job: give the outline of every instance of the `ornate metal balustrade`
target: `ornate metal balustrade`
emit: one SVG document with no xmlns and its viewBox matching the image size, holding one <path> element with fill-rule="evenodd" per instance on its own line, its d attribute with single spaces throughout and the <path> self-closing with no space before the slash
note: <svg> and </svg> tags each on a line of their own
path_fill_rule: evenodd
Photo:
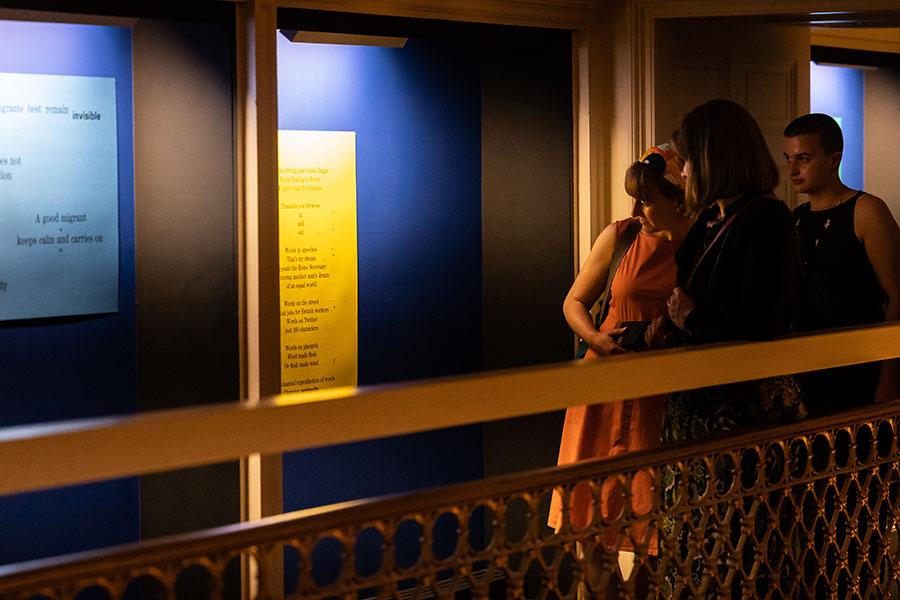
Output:
<svg viewBox="0 0 900 600">
<path fill-rule="evenodd" d="M 581 591 L 596 597 L 787 598 L 882 598 L 898 596 L 898 543 L 896 529 L 900 507 L 900 403 L 890 403 L 826 419 L 798 423 L 697 444 L 481 481 L 401 496 L 346 503 L 203 532 L 0 569 L 0 597 L 10 599 L 92 597 L 239 597 L 240 580 L 233 576 L 241 560 L 248 561 L 255 581 L 266 582 L 266 570 L 284 568 L 288 596 L 301 598 L 458 598 L 462 597 L 575 598 Z M 591 520 L 581 529 L 572 526 L 567 501 L 580 492 L 593 498 Z M 557 532 L 546 526 L 547 508 L 552 493 L 563 500 L 564 523 Z M 651 506 L 632 508 L 632 489 L 652 483 L 657 492 Z M 634 550 L 634 567 L 624 579 L 617 561 L 622 547 Z M 281 591 L 253 585 L 249 595 L 259 598 L 280 597 Z M 659 535 L 659 554 L 650 554 L 652 541 Z"/>
</svg>

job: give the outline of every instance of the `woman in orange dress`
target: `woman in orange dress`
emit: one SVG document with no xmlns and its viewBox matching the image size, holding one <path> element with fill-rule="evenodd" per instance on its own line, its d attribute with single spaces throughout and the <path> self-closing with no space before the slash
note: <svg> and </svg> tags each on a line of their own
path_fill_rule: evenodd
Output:
<svg viewBox="0 0 900 600">
<path fill-rule="evenodd" d="M 631 321 L 649 321 L 667 313 L 666 303 L 675 286 L 675 251 L 692 223 L 685 214 L 680 161 L 667 143 L 648 150 L 641 159 L 630 166 L 626 173 L 625 189 L 634 200 L 633 218 L 612 223 L 601 232 L 565 300 L 563 308 L 566 319 L 573 331 L 588 344 L 585 361 L 628 351 L 620 344 L 625 330 L 619 323 Z M 567 410 L 558 461 L 560 465 L 659 447 L 664 397 L 658 396 L 602 404 L 573 407 Z M 642 227 L 613 274 L 607 315 L 597 329 L 589 311 L 603 292 L 617 241 L 635 219 Z M 569 527 L 582 530 L 593 520 L 592 495 L 586 486 L 577 486 L 569 497 Z M 653 505 L 653 493 L 649 480 L 639 479 L 633 485 L 632 509 L 637 514 L 646 514 Z M 621 511 L 621 501 L 615 501 L 610 486 L 604 486 L 601 495 L 601 511 L 606 518 Z M 561 497 L 554 494 L 548 524 L 558 530 L 563 528 Z M 656 541 L 654 535 L 648 542 L 648 553 L 656 554 Z M 643 537 L 646 527 L 641 528 L 634 534 Z M 631 550 L 629 543 L 619 549 Z"/>
</svg>

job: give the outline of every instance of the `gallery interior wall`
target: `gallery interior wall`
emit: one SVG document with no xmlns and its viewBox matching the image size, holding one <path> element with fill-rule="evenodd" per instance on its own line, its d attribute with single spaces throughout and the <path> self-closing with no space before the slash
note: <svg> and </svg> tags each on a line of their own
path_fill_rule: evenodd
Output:
<svg viewBox="0 0 900 600">
<path fill-rule="evenodd" d="M 209 19 L 188 21 L 141 19 L 133 26 L 135 118 L 135 223 L 137 244 L 136 263 L 137 386 L 139 411 L 146 411 L 239 400 L 239 373 L 234 135 L 234 25 L 231 11 L 210 12 Z M 141 537 L 146 538 L 236 522 L 240 519 L 239 463 L 232 461 L 224 464 L 140 477 Z"/>
<path fill-rule="evenodd" d="M 573 358 L 573 336 L 562 315 L 562 302 L 573 280 L 572 121 L 571 32 L 535 30 L 528 35 L 484 45 L 481 52 L 483 263 L 483 368 L 490 370 L 563 361 Z M 484 424 L 484 454 L 485 476 L 547 466 L 556 463 L 564 412 L 555 412 Z"/>
<path fill-rule="evenodd" d="M 516 33 L 511 36 L 456 37 L 450 27 L 431 36 L 411 37 L 404 48 L 296 44 L 278 36 L 279 129 L 346 130 L 357 131 L 359 263 L 359 384 L 364 385 L 559 361 L 571 357 L 572 337 L 561 315 L 561 302 L 572 280 L 572 226 L 571 33 L 563 32 Z M 496 473 L 554 463 L 561 429 L 561 412 L 505 422 L 285 455 L 285 509 L 476 478 L 485 471 Z M 377 467 L 389 459 L 395 475 Z"/>
<path fill-rule="evenodd" d="M 0 21 L 0 72 L 115 77 L 116 85 L 119 205 L 119 311 L 113 314 L 10 322 L 0 322 L 0 378 L 4 383 L 0 422 L 2 426 L 104 415 L 133 413 L 137 409 L 135 355 L 135 290 L 131 32 L 128 28 Z M 0 564 L 137 540 L 138 534 L 138 478 L 120 480 L 0 498 Z M 12 147 L 12 140 L 3 140 L 3 146 Z"/>
<path fill-rule="evenodd" d="M 359 279 L 359 384 L 365 385 L 559 361 L 571 358 L 572 336 L 561 315 L 561 302 L 572 280 L 572 207 L 571 35 L 567 32 L 521 34 L 498 40 L 489 34 L 475 39 L 430 26 L 433 36 L 411 37 L 404 48 L 295 44 L 278 37 L 279 129 L 357 131 Z M 284 456 L 284 510 L 475 479 L 487 475 L 554 464 L 558 450 L 562 412 L 290 454 Z"/>
<path fill-rule="evenodd" d="M 481 147 L 478 67 L 468 54 L 440 43 L 411 39 L 404 48 L 292 43 L 278 34 L 278 83 L 279 129 L 345 131 L 357 132 L 357 210 L 359 293 L 359 385 L 368 385 L 475 371 L 480 366 L 481 240 Z M 290 510 L 332 502 L 479 478 L 482 473 L 481 426 L 468 427 L 294 453 L 284 454 L 284 509 Z"/>
<path fill-rule="evenodd" d="M 895 219 L 900 222 L 900 172 L 897 167 L 893 149 L 900 135 L 900 69 L 892 68 L 880 68 L 865 71 L 865 144 L 864 157 L 865 189 L 883 199 L 890 208 Z"/>
<path fill-rule="evenodd" d="M 120 311 L 114 315 L 0 323 L 5 343 L 0 351 L 5 390 L 0 422 L 5 425 L 152 410 L 239 399 L 233 131 L 233 11 L 221 11 L 208 21 L 136 20 L 133 29 L 60 24 L 0 23 L 0 71 L 115 76 L 117 80 L 120 204 Z M 226 464 L 58 490 L 0 498 L 0 563 L 13 562 L 239 521 L 239 473 L 236 461 Z"/>
<path fill-rule="evenodd" d="M 572 336 L 561 320 L 559 305 L 571 278 L 571 107 L 567 32 L 558 32 L 563 42 L 541 68 L 564 69 L 546 81 L 532 78 L 526 61 L 542 56 L 540 48 L 507 73 L 512 58 L 453 46 L 448 40 L 412 41 L 399 59 L 384 48 L 357 54 L 351 89 L 337 70 L 284 71 L 290 62 L 279 56 L 282 73 L 304 73 L 340 95 L 299 94 L 292 110 L 288 92 L 280 89 L 281 127 L 359 130 L 360 383 L 366 385 L 568 359 Z M 108 317 L 0 324 L 10 339 L 20 335 L 28 350 L 3 362 L 22 372 L 2 424 L 150 410 L 234 399 L 238 396 L 237 315 L 235 272 L 232 23 L 137 21 L 134 30 L 134 143 L 130 127 L 120 134 L 121 207 L 120 313 Z M 113 544 L 238 520 L 237 464 L 229 464 L 0 500 L 2 540 L 18 540 L 4 562 Z M 285 455 L 285 509 L 480 478 L 485 471 L 552 463 L 558 438 L 557 415 L 505 422 L 488 437 L 480 425 Z M 128 47 L 96 48 L 85 54 L 100 63 L 114 57 L 131 70 L 130 32 L 123 30 Z M 131 124 L 131 97 L 120 101 L 119 124 Z M 137 165 L 132 198 L 132 146 Z M 32 56 L 51 61 L 53 53 L 42 50 Z M 528 99 L 517 111 L 515 97 Z M 61 376 L 48 382 L 47 371 Z"/>
</svg>

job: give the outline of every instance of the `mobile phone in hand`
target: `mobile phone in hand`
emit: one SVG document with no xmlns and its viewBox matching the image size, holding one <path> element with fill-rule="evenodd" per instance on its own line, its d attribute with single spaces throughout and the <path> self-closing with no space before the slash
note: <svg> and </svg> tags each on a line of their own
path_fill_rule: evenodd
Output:
<svg viewBox="0 0 900 600">
<path fill-rule="evenodd" d="M 647 328 L 650 324 L 650 321 L 628 321 L 619 323 L 617 327 L 621 328 L 625 328 L 625 332 L 622 333 L 618 340 L 619 345 L 626 349 L 631 351 L 643 349 L 646 347 L 644 336 Z"/>
</svg>

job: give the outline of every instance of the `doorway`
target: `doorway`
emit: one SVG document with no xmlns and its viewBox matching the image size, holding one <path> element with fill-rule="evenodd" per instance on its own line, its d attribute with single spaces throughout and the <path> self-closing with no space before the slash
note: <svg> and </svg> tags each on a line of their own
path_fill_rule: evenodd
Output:
<svg viewBox="0 0 900 600">
<path fill-rule="evenodd" d="M 836 33 L 814 29 L 812 35 L 811 102 L 812 110 L 832 115 L 841 125 L 845 139 L 841 178 L 851 187 L 865 190 L 883 199 L 892 212 L 895 220 L 900 220 L 900 199 L 895 192 L 900 186 L 900 174 L 891 155 L 900 131 L 900 28 L 845 28 Z"/>
</svg>

